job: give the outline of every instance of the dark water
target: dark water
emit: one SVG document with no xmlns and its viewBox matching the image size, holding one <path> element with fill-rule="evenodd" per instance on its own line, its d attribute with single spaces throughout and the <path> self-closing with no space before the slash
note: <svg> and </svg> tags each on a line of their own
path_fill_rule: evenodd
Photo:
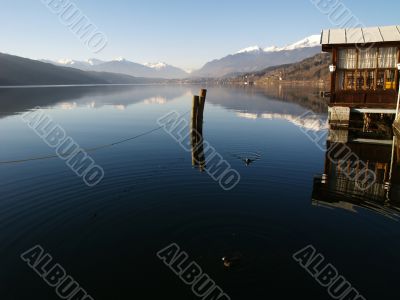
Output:
<svg viewBox="0 0 400 300">
<path fill-rule="evenodd" d="M 317 98 L 311 88 L 277 88 L 267 91 L 252 89 L 209 87 L 204 116 L 204 137 L 241 176 L 240 182 L 232 191 L 225 191 L 206 173 L 192 167 L 191 153 L 187 152 L 162 129 L 130 141 L 89 153 L 95 162 L 105 170 L 105 177 L 97 186 L 90 188 L 58 158 L 0 165 L 0 299 L 59 299 L 54 290 L 19 258 L 21 253 L 39 244 L 95 299 L 200 299 L 155 254 L 173 242 L 178 244 L 223 290 L 232 299 L 331 299 L 326 288 L 319 285 L 291 256 L 306 245 L 312 245 L 367 299 L 393 299 L 398 297 L 398 280 L 400 273 L 400 205 L 397 151 L 391 140 L 347 142 L 350 148 L 377 170 L 379 179 L 371 191 L 359 192 L 345 179 L 336 176 L 335 169 L 326 164 L 326 155 L 303 131 L 319 135 L 327 133 L 325 100 Z M 92 87 L 0 89 L 0 158 L 2 162 L 55 154 L 21 119 L 21 113 L 40 105 L 83 148 L 95 147 L 142 134 L 157 127 L 156 120 L 172 110 L 184 114 L 190 111 L 192 95 L 198 93 L 199 87 L 136 86 L 132 87 Z M 225 255 L 236 261 L 236 265 L 227 269 L 221 260 Z M 328 183 L 322 183 L 318 175 L 328 172 Z M 256 155 L 256 160 L 248 166 L 242 160 Z M 391 182 L 389 190 L 384 188 L 386 182 Z"/>
</svg>

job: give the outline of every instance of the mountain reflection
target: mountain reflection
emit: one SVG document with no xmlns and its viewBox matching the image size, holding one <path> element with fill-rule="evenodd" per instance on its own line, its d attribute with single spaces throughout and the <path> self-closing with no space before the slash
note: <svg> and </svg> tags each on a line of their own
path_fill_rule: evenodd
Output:
<svg viewBox="0 0 400 300">
<path fill-rule="evenodd" d="M 209 102 L 237 112 L 247 113 L 260 115 L 266 113 L 290 114 L 295 115 L 301 115 L 306 111 L 313 111 L 315 114 L 326 115 L 328 110 L 327 100 L 319 96 L 320 87 L 309 87 L 285 85 L 273 85 L 264 88 L 258 87 L 240 87 L 218 88 L 212 90 L 212 97 L 210 97 Z"/>
<path fill-rule="evenodd" d="M 119 110 L 124 110 L 130 105 L 141 103 L 149 105 L 163 105 L 185 95 L 189 98 L 198 91 L 198 87 L 181 85 L 171 86 L 155 85 L 143 86 L 90 86 L 30 88 L 0 89 L 0 117 L 18 114 L 37 107 L 57 107 L 68 110 L 79 107 L 98 108 L 109 104 Z M 290 121 L 296 119 L 306 111 L 311 110 L 317 114 L 326 115 L 327 108 L 326 101 L 318 96 L 318 89 L 286 86 L 274 86 L 267 89 L 255 88 L 225 87 L 215 86 L 210 88 L 212 96 L 208 99 L 209 103 L 237 112 L 239 116 L 253 118 L 277 118 L 286 119 Z"/>
<path fill-rule="evenodd" d="M 123 110 L 130 105 L 139 103 L 152 104 L 164 104 L 177 98 L 187 93 L 187 88 L 179 86 L 173 89 L 169 87 L 160 85 L 148 86 L 87 86 L 32 88 L 0 89 L 0 117 L 4 117 L 21 113 L 39 106 L 44 108 L 56 106 L 62 109 L 69 110 L 79 107 L 98 108 L 107 105 L 114 106 L 116 109 Z"/>
<path fill-rule="evenodd" d="M 285 120 L 293 124 L 298 127 L 308 130 L 319 131 L 328 129 L 327 118 L 321 117 L 316 115 L 308 116 L 309 117 L 304 116 L 292 115 L 288 114 L 268 113 L 261 114 L 241 113 L 237 113 L 237 116 L 243 118 L 256 120 L 254 119 L 282 120 Z"/>
</svg>

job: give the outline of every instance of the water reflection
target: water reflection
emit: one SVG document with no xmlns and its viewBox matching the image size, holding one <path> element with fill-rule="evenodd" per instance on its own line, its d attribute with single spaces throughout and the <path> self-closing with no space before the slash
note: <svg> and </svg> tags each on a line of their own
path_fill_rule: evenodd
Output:
<svg viewBox="0 0 400 300">
<path fill-rule="evenodd" d="M 256 120 L 256 119 L 279 120 L 284 120 L 295 125 L 295 126 L 300 127 L 306 130 L 320 131 L 328 129 L 327 116 L 321 116 L 313 114 L 308 116 L 304 115 L 301 116 L 292 114 L 269 113 L 257 114 L 247 113 L 243 113 L 237 112 L 237 116 L 241 118 L 250 119 Z"/>
<path fill-rule="evenodd" d="M 90 87 L 84 86 L 64 87 L 28 88 L 0 89 L 0 118 L 21 113 L 39 106 L 44 108 L 47 107 L 56 107 L 67 110 L 74 109 L 78 107 L 99 108 L 106 105 L 110 105 L 119 110 L 124 110 L 130 105 L 138 103 L 142 103 L 150 105 L 161 105 L 173 100 L 183 95 L 189 91 L 186 87 L 177 86 L 173 88 L 161 85 L 147 86 L 100 86 Z"/>
<path fill-rule="evenodd" d="M 313 204 L 331 208 L 340 207 L 364 213 L 365 218 L 357 218 L 338 209 L 333 213 L 325 209 L 309 209 L 314 174 L 323 173 L 323 153 L 297 128 L 289 122 L 313 107 L 299 99 L 291 101 L 282 88 L 278 98 L 258 89 L 209 88 L 203 132 L 192 148 L 196 170 L 191 169 L 192 157 L 162 130 L 142 135 L 156 127 L 156 119 L 172 111 L 187 112 L 191 105 L 191 95 L 198 92 L 198 87 L 183 86 L 151 87 L 41 89 L 40 95 L 33 88 L 0 94 L 0 106 L 9 108 L 5 113 L 19 112 L 40 105 L 51 105 L 49 112 L 82 147 L 91 147 L 136 136 L 142 138 L 90 153 L 106 172 L 105 180 L 93 190 L 88 188 L 58 159 L 36 161 L 15 165 L 2 165 L 0 171 L 0 205 L 2 229 L 0 233 L 3 276 L 0 280 L 9 292 L 17 292 L 16 299 L 27 299 L 29 291 L 37 290 L 37 282 L 20 262 L 19 254 L 39 242 L 50 247 L 55 257 L 78 257 L 67 264 L 85 282 L 96 287 L 98 299 L 117 299 L 130 292 L 133 281 L 138 291 L 150 293 L 149 299 L 158 299 L 157 291 L 175 295 L 184 295 L 186 286 L 170 284 L 154 254 L 173 240 L 201 260 L 203 269 L 215 270 L 216 281 L 229 288 L 232 299 L 252 299 L 264 294 L 266 279 L 278 293 L 290 285 L 311 299 L 323 299 L 326 293 L 300 271 L 290 258 L 296 250 L 311 242 L 325 250 L 332 261 L 344 262 L 346 276 L 368 283 L 374 273 L 374 284 L 362 286 L 369 299 L 389 299 L 396 291 L 396 266 L 400 263 L 397 253 L 400 246 L 396 236 L 400 224 L 374 213 L 368 214 L 368 209 L 399 220 L 398 190 L 399 182 L 398 155 L 391 165 L 392 137 L 380 139 L 371 132 L 341 132 L 340 139 L 328 139 L 329 143 L 349 145 L 362 160 L 369 160 L 369 166 L 380 172 L 378 185 L 366 194 L 355 190 L 353 183 L 338 175 L 336 166 L 327 160 L 324 180 L 315 180 Z M 18 116 L 1 119 L 2 160 L 50 153 L 48 147 L 23 124 Z M 199 173 L 205 161 L 201 153 L 206 151 L 207 171 L 211 168 L 213 155 L 207 150 L 208 141 L 241 176 L 241 183 L 232 191 L 225 191 L 209 176 Z M 316 125 L 311 114 L 297 122 L 297 126 L 326 130 L 326 113 L 321 110 L 322 121 Z M 106 284 L 101 285 L 103 274 L 115 274 L 128 279 L 115 289 Z M 157 286 L 139 273 L 134 275 L 126 265 L 157 275 Z M 229 271 L 222 268 L 222 256 L 225 262 L 242 257 L 240 267 Z M 385 260 L 379 264 L 370 259 L 371 253 Z M 37 298 L 48 299 L 48 295 L 38 291 Z M 20 276 L 26 273 L 23 279 L 25 289 L 20 289 Z M 240 118 L 240 114 L 253 116 L 257 119 Z M 61 110 L 58 105 L 63 105 L 74 110 Z M 342 251 L 337 251 L 337 244 L 343 245 Z M 98 264 L 106 258 L 108 263 Z M 187 136 L 189 129 L 181 134 Z"/>
<path fill-rule="evenodd" d="M 269 88 L 250 87 L 252 88 L 234 87 L 225 88 L 219 87 L 213 87 L 208 102 L 239 113 L 245 114 L 250 117 L 256 117 L 260 119 L 261 115 L 270 113 L 297 116 L 299 116 L 305 112 L 311 110 L 317 114 L 326 115 L 327 109 L 327 103 L 325 99 L 319 97 L 318 93 L 320 89 L 311 87 L 302 89 L 291 86 L 281 86 L 280 90 L 277 87 Z"/>
<path fill-rule="evenodd" d="M 54 107 L 69 110 L 79 107 L 98 108 L 109 104 L 118 110 L 125 110 L 128 106 L 140 103 L 151 105 L 164 105 L 186 94 L 188 99 L 197 92 L 198 86 L 166 86 L 160 85 L 144 86 L 101 86 L 89 87 L 85 86 L 63 87 L 0 89 L 0 118 L 21 113 L 36 107 Z M 247 118 L 284 119 L 291 122 L 306 111 L 311 110 L 317 114 L 326 115 L 327 108 L 326 101 L 318 96 L 318 88 L 303 88 L 287 86 L 273 87 L 266 89 L 257 88 L 219 87 L 213 85 L 208 102 L 214 105 L 221 106 L 229 110 L 233 110 L 241 117 Z"/>
<path fill-rule="evenodd" d="M 367 209 L 388 217 L 398 220 L 400 219 L 400 167 L 399 169 L 400 158 L 398 152 L 399 147 L 397 138 L 393 137 L 388 140 L 388 135 L 368 132 L 363 133 L 359 131 L 330 129 L 327 142 L 327 149 L 331 149 L 326 154 L 325 161 L 324 174 L 315 178 L 312 196 L 312 201 L 313 205 L 334 208 L 339 208 L 354 212 L 359 212 L 359 207 Z M 376 175 L 376 180 L 367 190 L 361 190 L 358 186 L 356 180 L 352 180 L 350 174 L 356 174 L 360 171 L 358 167 L 360 161 L 364 162 L 369 170 L 372 170 Z M 348 152 L 343 150 L 343 145 L 349 148 L 354 155 L 348 156 Z"/>
<path fill-rule="evenodd" d="M 192 164 L 193 166 L 198 168 L 201 172 L 204 172 L 206 167 L 206 159 L 204 151 L 203 136 L 203 135 L 198 133 L 197 134 L 195 130 L 192 130 L 191 134 L 192 142 Z"/>
</svg>

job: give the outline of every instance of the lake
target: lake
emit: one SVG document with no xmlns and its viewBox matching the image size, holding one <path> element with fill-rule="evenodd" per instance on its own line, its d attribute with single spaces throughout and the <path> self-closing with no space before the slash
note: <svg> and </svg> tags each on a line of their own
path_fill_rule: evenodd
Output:
<svg viewBox="0 0 400 300">
<path fill-rule="evenodd" d="M 268 89 L 209 86 L 204 113 L 203 138 L 240 177 L 239 183 L 230 189 L 224 189 L 207 170 L 202 171 L 192 164 L 192 152 L 183 146 L 189 142 L 175 139 L 157 120 L 173 112 L 190 125 L 193 94 L 199 94 L 200 86 L 107 86 L 18 88 L 0 89 L 0 289 L 1 299 L 58 299 L 53 287 L 49 286 L 20 256 L 38 244 L 95 299 L 200 299 L 156 254 L 173 243 L 189 256 L 185 263 L 195 262 L 232 299 L 267 299 L 277 294 L 282 299 L 331 299 L 326 287 L 321 286 L 292 256 L 310 244 L 366 299 L 392 299 L 397 296 L 400 261 L 400 179 L 396 148 L 390 138 L 376 139 L 371 143 L 357 135 L 357 141 L 346 140 L 350 148 L 377 173 L 377 183 L 368 190 L 357 191 L 349 178 L 337 177 L 326 153 L 328 130 L 326 100 L 318 97 L 318 88 L 273 86 Z M 104 172 L 104 176 L 95 186 L 89 187 L 25 121 L 22 117 L 40 111 L 64 129 L 67 136 L 83 149 Z M 324 137 L 317 144 L 314 137 Z M 327 175 L 328 184 L 322 176 Z"/>
</svg>

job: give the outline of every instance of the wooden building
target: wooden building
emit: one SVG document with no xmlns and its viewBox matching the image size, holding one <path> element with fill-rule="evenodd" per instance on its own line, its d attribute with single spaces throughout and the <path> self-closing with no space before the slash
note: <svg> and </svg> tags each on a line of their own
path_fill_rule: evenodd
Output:
<svg viewBox="0 0 400 300">
<path fill-rule="evenodd" d="M 400 62 L 400 26 L 388 26 L 382 27 L 322 30 L 321 41 L 323 51 L 332 53 L 332 65 L 330 66 L 331 76 L 331 91 L 330 108 L 339 107 L 346 108 L 363 113 L 395 113 L 399 88 L 399 74 L 398 65 Z"/>
</svg>

